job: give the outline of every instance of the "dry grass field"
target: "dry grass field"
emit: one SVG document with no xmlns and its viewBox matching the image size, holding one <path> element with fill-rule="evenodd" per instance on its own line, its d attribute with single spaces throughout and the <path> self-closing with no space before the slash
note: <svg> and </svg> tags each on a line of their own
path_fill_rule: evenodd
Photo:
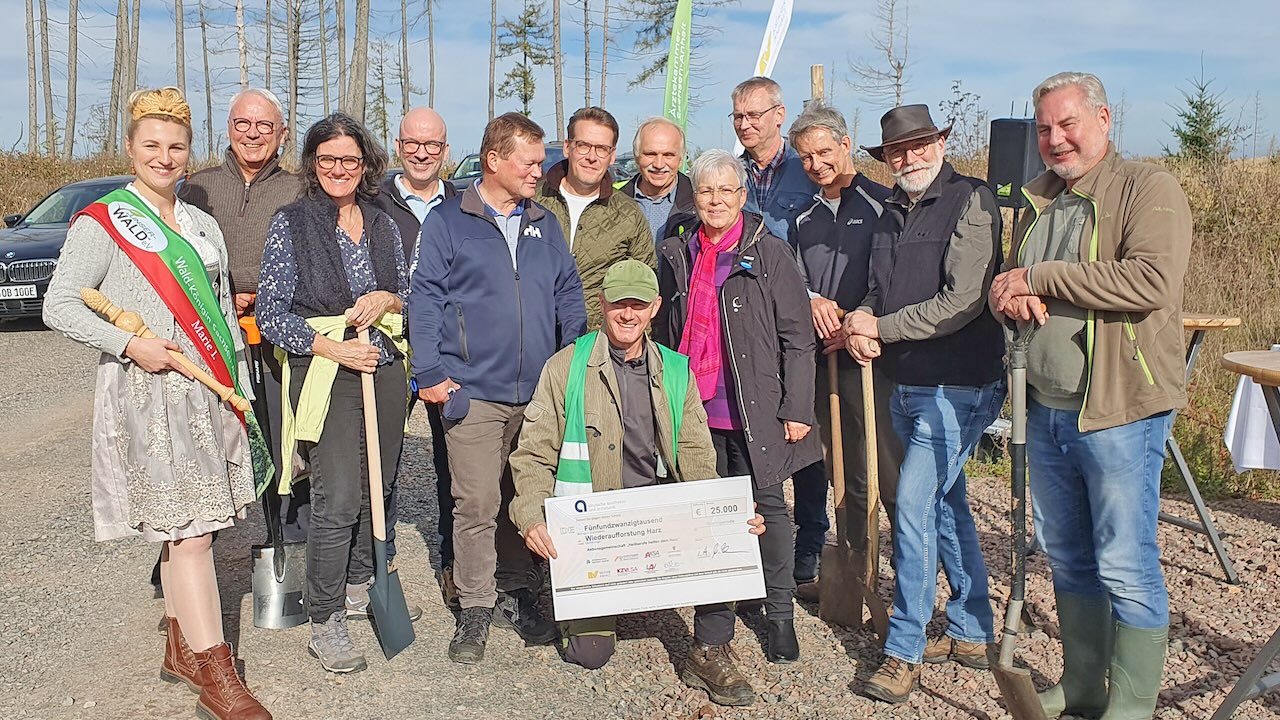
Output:
<svg viewBox="0 0 1280 720">
<path fill-rule="evenodd" d="M 1195 219 L 1195 238 L 1185 288 L 1184 308 L 1191 311 L 1236 315 L 1243 319 L 1242 327 L 1210 334 L 1190 389 L 1190 404 L 1174 428 L 1191 467 L 1201 479 L 1201 490 L 1211 496 L 1280 497 L 1280 473 L 1252 472 L 1236 476 L 1221 439 L 1237 377 L 1219 368 L 1217 360 L 1225 351 L 1266 348 L 1280 340 L 1280 219 L 1275 206 L 1280 194 L 1280 157 L 1212 165 L 1160 160 L 1178 177 L 1188 195 Z M 66 162 L 39 156 L 0 153 L 0 215 L 27 210 L 47 193 L 67 182 L 129 171 L 126 159 L 92 158 Z M 986 176 L 985 160 L 953 160 L 960 171 L 981 177 Z M 882 164 L 866 160 L 858 164 L 871 178 L 884 182 L 888 180 Z"/>
</svg>

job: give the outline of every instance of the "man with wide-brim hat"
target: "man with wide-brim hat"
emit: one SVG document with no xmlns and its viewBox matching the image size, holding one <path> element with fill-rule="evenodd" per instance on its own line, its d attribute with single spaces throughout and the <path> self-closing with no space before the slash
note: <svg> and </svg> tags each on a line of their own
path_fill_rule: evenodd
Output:
<svg viewBox="0 0 1280 720">
<path fill-rule="evenodd" d="M 945 141 L 951 132 L 952 124 L 940 130 L 933 122 L 927 104 L 915 104 L 896 107 L 881 117 L 882 141 L 880 145 L 859 147 L 878 161 L 885 162 L 884 152 L 886 148 L 910 143 L 914 146 L 940 138 Z"/>
<path fill-rule="evenodd" d="M 848 351 L 862 364 L 877 358 L 877 366 L 896 386 L 890 401 L 892 424 L 905 449 L 898 482 L 893 538 L 895 577 L 894 605 L 885 646 L 886 660 L 864 687 L 868 695 L 889 702 L 904 702 L 919 679 L 921 664 L 953 661 L 972 668 L 986 668 L 986 645 L 995 639 L 987 573 L 966 496 L 964 463 L 986 427 L 997 417 L 1005 395 L 1002 330 L 985 309 L 985 297 L 1001 258 L 1001 220 L 994 196 L 983 180 L 958 174 L 944 159 L 948 128 L 938 129 L 924 104 L 893 108 L 881 118 L 882 144 L 863 149 L 887 165 L 897 184 L 872 232 L 868 293 L 856 310 L 845 317 Z M 925 628 L 931 618 L 940 561 L 950 586 L 945 636 L 926 641 Z"/>
</svg>

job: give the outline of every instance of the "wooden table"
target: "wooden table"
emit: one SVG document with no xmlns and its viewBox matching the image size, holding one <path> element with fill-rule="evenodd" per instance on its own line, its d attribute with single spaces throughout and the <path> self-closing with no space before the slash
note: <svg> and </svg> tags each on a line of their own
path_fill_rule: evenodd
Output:
<svg viewBox="0 0 1280 720">
<path fill-rule="evenodd" d="M 1280 352 L 1264 351 L 1229 352 L 1221 360 L 1222 366 L 1228 370 L 1249 377 L 1262 389 L 1274 429 L 1280 439 Z M 1280 629 L 1278 629 L 1263 647 L 1214 714 L 1211 720 L 1228 720 L 1241 703 L 1280 686 L 1280 672 L 1264 676 L 1269 665 L 1280 653 Z"/>
<path fill-rule="evenodd" d="M 1241 581 L 1228 555 L 1212 516 L 1199 491 L 1194 477 L 1172 432 L 1166 442 L 1166 447 L 1183 480 L 1200 521 L 1186 519 L 1161 511 L 1158 519 L 1207 536 L 1229 584 L 1237 584 Z M 1186 352 L 1185 381 L 1189 385 L 1201 349 L 1209 331 L 1238 327 L 1242 321 L 1237 317 L 1188 312 L 1182 314 L 1183 328 L 1193 332 Z"/>
</svg>

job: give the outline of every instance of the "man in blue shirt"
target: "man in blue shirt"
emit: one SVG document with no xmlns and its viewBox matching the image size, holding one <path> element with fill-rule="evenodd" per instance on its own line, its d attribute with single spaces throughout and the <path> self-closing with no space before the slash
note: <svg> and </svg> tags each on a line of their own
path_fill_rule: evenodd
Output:
<svg viewBox="0 0 1280 720">
<path fill-rule="evenodd" d="M 786 114 L 781 88 L 773 79 L 757 76 L 742 82 L 732 90 L 733 111 L 730 115 L 736 135 L 744 150 L 741 158 L 748 177 L 748 195 L 745 211 L 763 215 L 767 229 L 778 238 L 790 241 L 790 229 L 796 217 L 811 205 L 818 187 L 807 175 L 794 149 L 784 140 L 781 130 Z"/>
</svg>

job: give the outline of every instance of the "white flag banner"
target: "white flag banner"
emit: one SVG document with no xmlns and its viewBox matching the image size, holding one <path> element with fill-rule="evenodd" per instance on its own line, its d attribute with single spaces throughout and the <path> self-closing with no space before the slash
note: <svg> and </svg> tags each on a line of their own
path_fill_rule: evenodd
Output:
<svg viewBox="0 0 1280 720">
<path fill-rule="evenodd" d="M 792 13 L 793 0 L 774 0 L 772 8 L 752 74 L 756 76 L 770 77 L 775 65 L 789 27 Z M 740 143 L 735 142 L 735 154 L 740 155 L 744 149 Z"/>
</svg>

